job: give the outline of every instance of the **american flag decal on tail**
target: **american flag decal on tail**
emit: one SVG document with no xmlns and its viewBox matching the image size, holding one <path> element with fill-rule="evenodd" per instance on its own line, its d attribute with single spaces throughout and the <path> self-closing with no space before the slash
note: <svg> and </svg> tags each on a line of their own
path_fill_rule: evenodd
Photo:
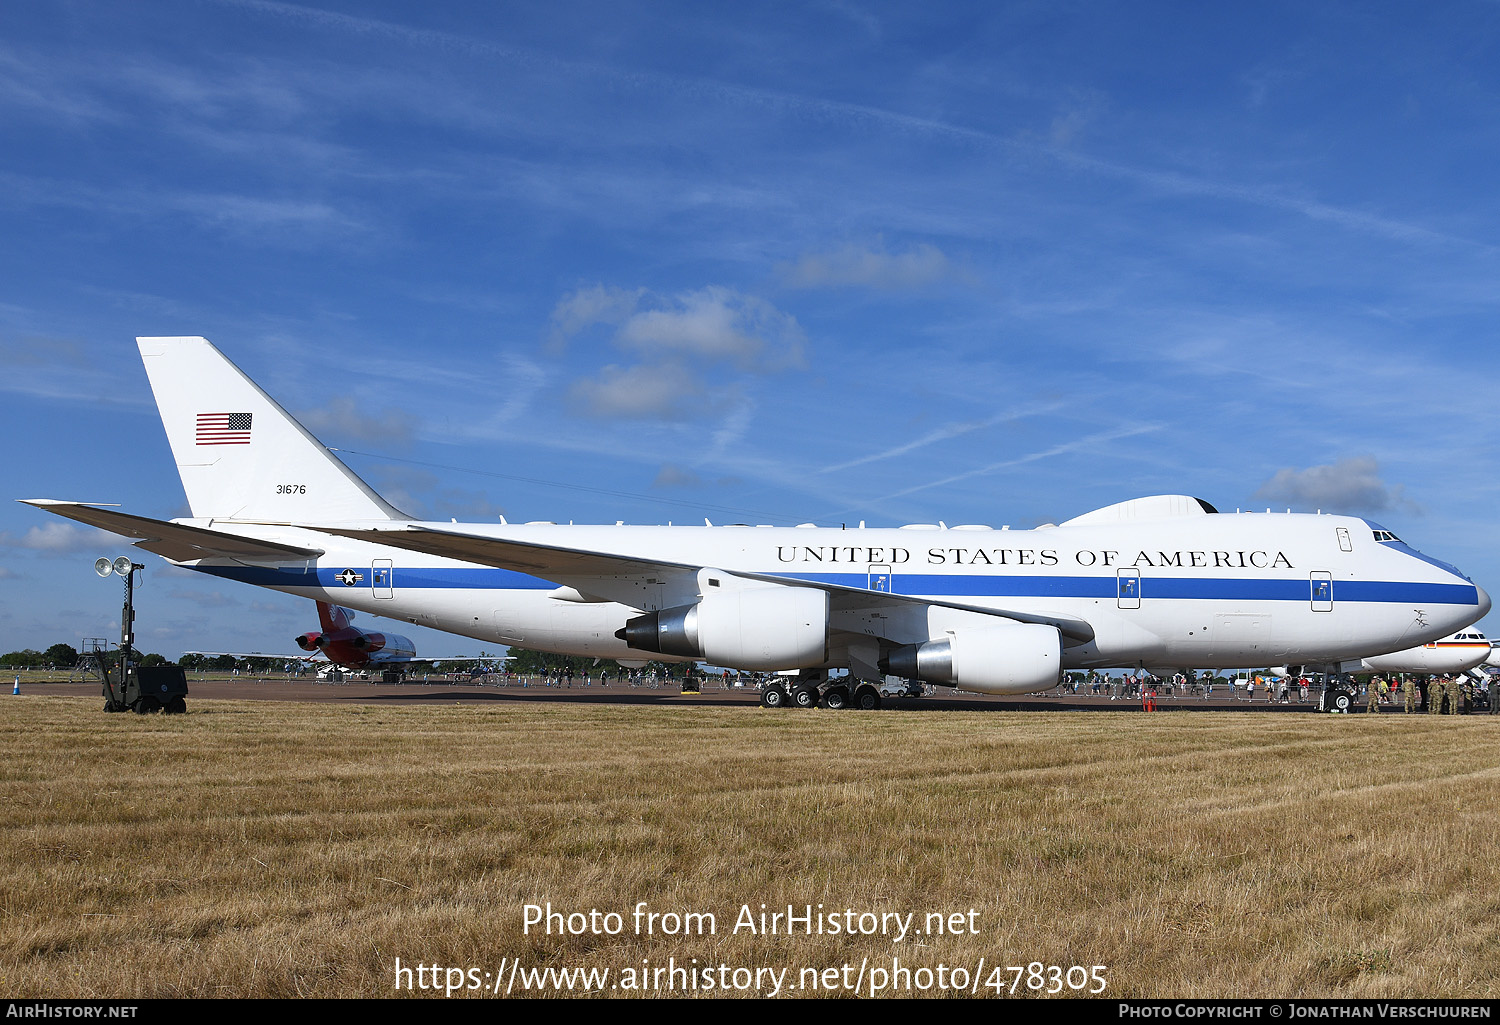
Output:
<svg viewBox="0 0 1500 1025">
<path fill-rule="evenodd" d="M 252 413 L 198 413 L 196 420 L 196 444 L 200 446 L 208 445 L 249 444 L 251 436 Z"/>
</svg>

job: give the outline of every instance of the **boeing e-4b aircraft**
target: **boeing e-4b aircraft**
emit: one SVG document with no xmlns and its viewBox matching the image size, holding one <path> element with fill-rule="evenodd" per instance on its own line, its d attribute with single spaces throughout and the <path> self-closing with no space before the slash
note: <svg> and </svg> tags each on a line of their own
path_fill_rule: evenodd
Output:
<svg viewBox="0 0 1500 1025">
<path fill-rule="evenodd" d="M 639 664 L 654 658 L 697 660 L 744 670 L 802 671 L 794 700 L 839 703 L 878 704 L 875 684 L 887 673 L 978 692 L 1021 693 L 1052 688 L 1066 668 L 1178 668 L 1338 662 L 1426 644 L 1478 621 L 1491 607 L 1488 595 L 1453 567 L 1424 556 L 1365 519 L 1333 515 L 1219 513 L 1202 500 L 1171 495 L 1135 499 L 1032 530 L 921 526 L 887 529 L 456 524 L 414 521 L 382 499 L 203 337 L 150 337 L 137 340 L 193 515 L 167 523 L 83 503 L 30 499 L 32 505 L 139 540 L 137 546 L 190 569 L 492 642 Z M 849 683 L 827 684 L 826 672 L 847 667 Z M 769 687 L 769 703 L 787 699 L 786 691 Z"/>
</svg>

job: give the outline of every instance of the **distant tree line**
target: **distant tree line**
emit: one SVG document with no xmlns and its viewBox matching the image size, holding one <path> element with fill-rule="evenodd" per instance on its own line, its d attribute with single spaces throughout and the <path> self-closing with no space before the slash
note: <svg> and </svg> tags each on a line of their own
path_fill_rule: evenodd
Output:
<svg viewBox="0 0 1500 1025">
<path fill-rule="evenodd" d="M 58 643 L 41 652 L 31 649 L 25 649 L 8 653 L 0 657 L 0 665 L 9 668 L 45 668 L 71 669 L 77 665 L 81 657 L 78 651 L 69 644 Z M 143 655 L 135 653 L 134 664 L 148 666 L 163 664 L 169 662 L 164 656 L 154 653 Z M 106 666 L 112 667 L 120 662 L 121 654 L 117 649 L 101 653 Z"/>
</svg>

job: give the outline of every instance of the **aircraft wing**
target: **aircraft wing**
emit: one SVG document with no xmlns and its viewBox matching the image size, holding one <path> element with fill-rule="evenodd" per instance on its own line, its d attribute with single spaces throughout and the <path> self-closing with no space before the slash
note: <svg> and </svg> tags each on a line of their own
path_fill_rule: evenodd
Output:
<svg viewBox="0 0 1500 1025">
<path fill-rule="evenodd" d="M 257 652 L 194 651 L 183 651 L 184 655 L 199 655 L 209 657 L 258 658 L 335 665 L 341 665 L 327 658 L 322 652 L 275 653 Z M 501 662 L 509 660 L 514 656 L 456 655 L 452 656 L 426 656 L 393 658 L 371 663 L 374 668 L 384 665 L 402 664 L 416 662 Z"/>
<path fill-rule="evenodd" d="M 315 653 L 300 652 L 295 654 L 270 652 L 237 652 L 194 650 L 185 650 L 182 655 L 195 655 L 209 657 L 221 657 L 226 656 L 238 659 L 258 658 L 302 662 L 326 661 L 319 652 Z"/>
<path fill-rule="evenodd" d="M 348 529 L 308 527 L 334 535 L 477 564 L 520 571 L 574 588 L 583 594 L 640 608 L 647 584 L 673 584 L 676 594 L 697 594 L 697 575 L 705 566 L 488 537 L 416 526 L 383 529 Z M 1066 615 L 1005 610 L 898 594 L 773 574 L 734 571 L 732 575 L 778 585 L 820 589 L 829 593 L 831 609 L 842 612 L 878 613 L 882 611 L 905 611 L 936 606 L 1021 622 L 1055 626 L 1070 645 L 1090 642 L 1095 634 L 1088 621 Z"/>
<path fill-rule="evenodd" d="M 125 513 L 97 505 L 55 500 L 22 500 L 23 503 L 127 537 L 139 538 L 133 545 L 176 562 L 217 557 L 248 561 L 284 561 L 317 557 L 323 553 L 323 549 L 312 549 L 246 537 L 214 530 L 173 523 Z"/>
</svg>

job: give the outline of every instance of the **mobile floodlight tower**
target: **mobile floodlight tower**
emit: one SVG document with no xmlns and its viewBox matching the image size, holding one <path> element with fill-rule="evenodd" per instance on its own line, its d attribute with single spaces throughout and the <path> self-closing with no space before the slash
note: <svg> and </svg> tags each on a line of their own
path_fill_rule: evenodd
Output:
<svg viewBox="0 0 1500 1025">
<path fill-rule="evenodd" d="M 121 660 L 116 681 L 106 667 L 103 672 L 105 711 L 112 712 L 131 710 L 142 714 L 150 712 L 181 713 L 186 711 L 185 698 L 187 691 L 185 676 L 179 665 L 141 667 L 132 665 L 134 633 L 133 583 L 135 573 L 144 568 L 142 564 L 133 563 L 129 557 L 122 556 L 112 561 L 103 557 L 96 560 L 95 570 L 101 578 L 119 574 L 125 581 L 124 598 L 121 617 Z"/>
</svg>

